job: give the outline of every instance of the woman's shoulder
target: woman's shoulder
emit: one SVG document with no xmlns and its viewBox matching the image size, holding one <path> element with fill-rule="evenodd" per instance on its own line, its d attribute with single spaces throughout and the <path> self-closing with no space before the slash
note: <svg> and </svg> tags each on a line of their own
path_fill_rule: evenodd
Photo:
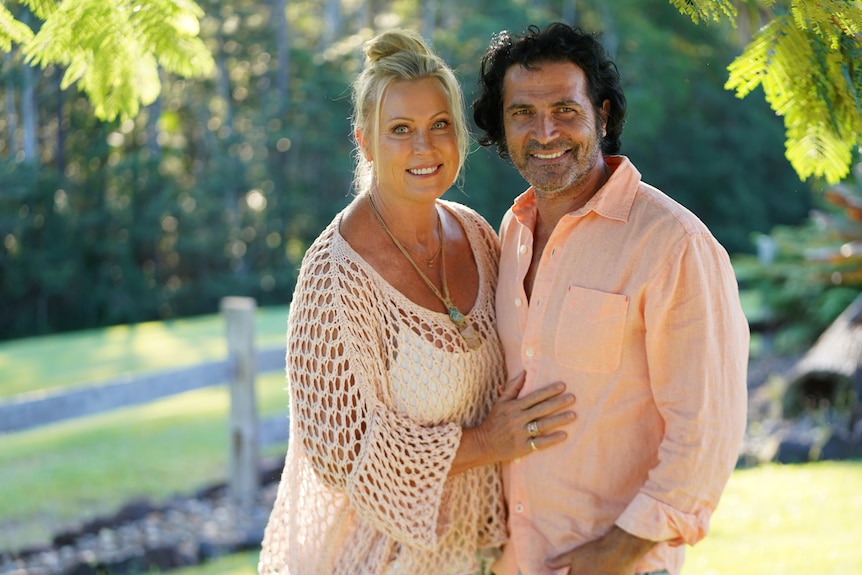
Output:
<svg viewBox="0 0 862 575">
<path fill-rule="evenodd" d="M 469 228 L 480 231 L 484 235 L 490 234 L 496 238 L 496 233 L 493 228 L 484 217 L 474 209 L 462 203 L 440 199 L 440 203 L 456 216 L 462 223 L 465 228 Z"/>
</svg>

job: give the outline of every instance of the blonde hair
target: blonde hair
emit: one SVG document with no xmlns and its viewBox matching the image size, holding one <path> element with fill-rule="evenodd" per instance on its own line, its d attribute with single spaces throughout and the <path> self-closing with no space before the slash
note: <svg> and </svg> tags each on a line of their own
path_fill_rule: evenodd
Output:
<svg viewBox="0 0 862 575">
<path fill-rule="evenodd" d="M 434 54 L 418 33 L 409 30 L 398 29 L 385 32 L 368 41 L 363 48 L 365 59 L 364 68 L 352 85 L 353 116 L 352 121 L 353 132 L 361 131 L 375 150 L 379 141 L 379 120 L 383 94 L 394 80 L 414 80 L 428 77 L 435 78 L 440 82 L 448 97 L 459 154 L 458 174 L 464 165 L 469 145 L 469 132 L 467 126 L 461 87 L 450 67 L 438 56 Z M 360 145 L 357 141 L 354 153 L 356 165 L 354 176 L 354 190 L 358 195 L 368 190 L 372 184 L 373 166 L 365 158 Z"/>
</svg>

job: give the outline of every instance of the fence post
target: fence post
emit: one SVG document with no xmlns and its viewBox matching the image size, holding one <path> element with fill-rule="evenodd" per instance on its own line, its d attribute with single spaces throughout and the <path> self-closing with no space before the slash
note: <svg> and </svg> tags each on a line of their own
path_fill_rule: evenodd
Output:
<svg viewBox="0 0 862 575">
<path fill-rule="evenodd" d="M 221 300 L 220 308 L 226 323 L 230 396 L 230 422 L 229 489 L 232 496 L 246 517 L 250 517 L 255 507 L 259 485 L 258 449 L 258 420 L 255 393 L 255 348 L 254 319 L 256 304 L 254 298 L 240 297 L 226 297 Z"/>
</svg>

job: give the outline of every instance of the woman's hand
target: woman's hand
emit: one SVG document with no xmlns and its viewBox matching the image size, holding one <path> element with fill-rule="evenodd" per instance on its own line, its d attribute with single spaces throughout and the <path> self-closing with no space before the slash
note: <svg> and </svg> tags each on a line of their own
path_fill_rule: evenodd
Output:
<svg viewBox="0 0 862 575">
<path fill-rule="evenodd" d="M 511 460 L 559 443 L 567 439 L 567 433 L 559 428 L 573 421 L 576 416 L 574 412 L 566 409 L 574 404 L 575 398 L 571 393 L 564 393 L 565 385 L 559 382 L 546 386 L 523 397 L 517 398 L 526 377 L 522 374 L 505 384 L 497 401 L 484 421 L 478 427 L 465 429 L 450 474 L 457 474 L 473 467 Z"/>
</svg>

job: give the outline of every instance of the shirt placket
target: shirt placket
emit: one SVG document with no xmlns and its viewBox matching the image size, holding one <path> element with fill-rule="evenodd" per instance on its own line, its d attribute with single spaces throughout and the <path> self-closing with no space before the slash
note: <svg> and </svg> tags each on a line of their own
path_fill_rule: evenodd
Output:
<svg viewBox="0 0 862 575">
<path fill-rule="evenodd" d="M 530 547 L 529 525 L 530 521 L 529 505 L 525 491 L 524 463 L 523 458 L 515 458 L 509 467 L 510 486 L 509 497 L 510 518 L 513 535 L 512 540 L 518 557 L 526 557 Z M 529 268 L 532 255 L 532 234 L 528 228 L 522 226 L 518 235 L 517 255 L 517 276 L 520 284 L 514 292 L 513 304 L 517 315 L 522 336 L 521 361 L 524 368 L 528 373 L 532 373 L 531 363 L 534 353 L 527 343 L 529 314 L 529 304 L 523 286 L 523 280 Z M 528 378 L 520 395 L 524 396 L 531 391 L 532 381 Z"/>
<path fill-rule="evenodd" d="M 533 392 L 543 377 L 542 363 L 549 351 L 541 348 L 542 342 L 541 333 L 545 318 L 546 300 L 552 279 L 556 271 L 559 251 L 558 240 L 554 239 L 546 245 L 541 264 L 534 281 L 531 298 L 528 303 L 525 295 L 519 295 L 515 300 L 523 339 L 521 349 L 521 359 L 528 376 L 522 395 Z M 513 543 L 518 557 L 523 560 L 534 555 L 536 550 L 532 540 L 531 526 L 534 522 L 531 498 L 527 488 L 526 459 L 514 459 L 511 466 L 510 511 L 513 527 Z M 524 277 L 532 259 L 532 234 L 527 230 L 522 228 L 518 247 L 519 261 L 519 277 Z M 530 566 L 521 564 L 522 569 Z M 533 485 L 542 485 L 539 481 Z"/>
</svg>

